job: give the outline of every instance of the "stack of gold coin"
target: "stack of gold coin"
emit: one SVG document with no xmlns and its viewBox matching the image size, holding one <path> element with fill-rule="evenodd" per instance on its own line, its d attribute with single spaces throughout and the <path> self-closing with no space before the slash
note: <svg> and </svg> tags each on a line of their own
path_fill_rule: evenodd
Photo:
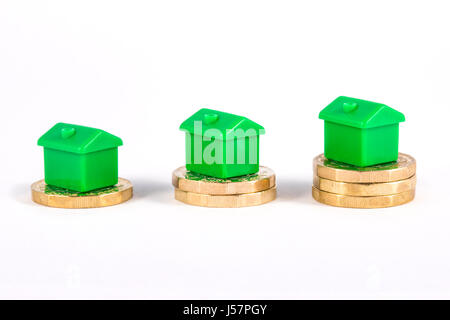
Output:
<svg viewBox="0 0 450 320">
<path fill-rule="evenodd" d="M 271 169 L 261 166 L 258 173 L 244 176 L 226 179 L 221 179 L 207 176 L 188 171 L 183 166 L 173 171 L 172 182 L 175 188 L 175 199 L 188 204 L 200 206 L 221 208 L 242 207 L 260 205 L 271 201 L 276 198 L 276 178 L 274 173 Z"/>
<path fill-rule="evenodd" d="M 404 204 L 414 199 L 416 182 L 416 162 L 414 158 L 406 154 L 399 153 L 398 161 L 391 163 L 383 164 L 367 167 L 357 167 L 327 159 L 322 154 L 314 158 L 313 166 L 314 174 L 312 192 L 313 198 L 319 202 L 329 205 L 341 207 L 354 208 L 384 208 Z"/>
</svg>

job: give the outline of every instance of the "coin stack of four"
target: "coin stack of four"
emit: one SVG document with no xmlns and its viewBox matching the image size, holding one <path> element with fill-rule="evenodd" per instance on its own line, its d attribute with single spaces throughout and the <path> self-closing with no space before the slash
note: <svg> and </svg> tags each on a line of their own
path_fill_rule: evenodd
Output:
<svg viewBox="0 0 450 320">
<path fill-rule="evenodd" d="M 260 205 L 271 201 L 276 198 L 276 178 L 274 173 L 271 169 L 261 166 L 258 173 L 234 178 L 222 179 L 203 175 L 188 171 L 183 167 L 178 168 L 173 172 L 172 183 L 175 188 L 175 199 L 188 204 L 207 207 L 217 207 L 221 208 L 242 207 Z"/>
<path fill-rule="evenodd" d="M 328 205 L 351 208 L 379 208 L 390 207 L 404 204 L 414 199 L 416 182 L 416 162 L 414 158 L 406 154 L 399 153 L 398 161 L 391 163 L 383 164 L 367 167 L 357 167 L 327 159 L 322 154 L 314 158 L 313 168 L 314 172 L 312 194 L 315 200 Z"/>
</svg>

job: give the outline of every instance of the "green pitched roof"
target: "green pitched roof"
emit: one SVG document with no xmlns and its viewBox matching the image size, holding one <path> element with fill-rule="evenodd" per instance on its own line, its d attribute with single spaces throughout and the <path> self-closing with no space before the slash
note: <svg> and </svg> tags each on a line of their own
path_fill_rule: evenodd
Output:
<svg viewBox="0 0 450 320">
<path fill-rule="evenodd" d="M 383 104 L 368 101 L 364 100 L 340 96 L 332 102 L 319 113 L 319 118 L 328 121 L 353 127 L 362 128 L 371 128 L 394 124 L 405 121 L 405 118 L 403 114 Z"/>
<path fill-rule="evenodd" d="M 123 144 L 120 138 L 99 129 L 76 125 L 63 123 L 57 123 L 38 140 L 38 145 L 48 148 L 80 154 L 84 154 L 116 147 L 120 146 Z"/>
<path fill-rule="evenodd" d="M 187 119 L 180 125 L 180 130 L 186 131 L 193 134 L 197 134 L 197 131 L 194 131 L 195 122 L 201 122 L 202 128 L 201 134 L 204 136 L 210 137 L 214 134 L 210 129 L 218 129 L 222 134 L 224 140 L 231 138 L 232 133 L 238 129 L 243 129 L 246 133 L 249 128 L 254 130 L 248 132 L 247 136 L 253 136 L 265 133 L 264 132 L 264 128 L 260 125 L 248 119 L 248 118 L 232 114 L 209 109 L 203 108 Z"/>
</svg>

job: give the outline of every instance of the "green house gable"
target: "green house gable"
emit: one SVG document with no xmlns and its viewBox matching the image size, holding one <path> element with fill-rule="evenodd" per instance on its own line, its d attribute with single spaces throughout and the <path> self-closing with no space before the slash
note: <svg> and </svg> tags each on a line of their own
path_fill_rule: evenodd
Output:
<svg viewBox="0 0 450 320">
<path fill-rule="evenodd" d="M 123 144 L 120 138 L 99 129 L 64 123 L 57 123 L 38 140 L 38 145 L 44 147 L 44 158 L 45 182 L 49 185 L 76 191 L 83 192 L 115 185 L 118 181 L 118 147 Z"/>
<path fill-rule="evenodd" d="M 326 121 L 357 128 L 371 128 L 384 126 L 394 124 L 405 121 L 405 116 L 401 113 L 383 104 L 359 99 L 342 96 L 339 96 L 319 113 L 319 118 Z"/>
<path fill-rule="evenodd" d="M 256 173 L 259 169 L 259 136 L 264 133 L 264 128 L 260 125 L 244 117 L 224 112 L 203 108 L 184 121 L 180 126 L 180 130 L 185 131 L 186 135 L 186 169 L 192 172 L 218 178 L 227 178 L 241 176 Z"/>
<path fill-rule="evenodd" d="M 118 137 L 99 129 L 76 125 L 63 123 L 57 123 L 38 140 L 38 145 L 47 148 L 79 154 L 85 154 L 108 149 L 115 148 L 123 144 L 122 140 Z"/>
<path fill-rule="evenodd" d="M 265 133 L 264 128 L 260 125 L 252 121 L 245 117 L 210 109 L 202 108 L 193 115 L 184 121 L 180 126 L 180 130 L 182 130 L 194 134 L 200 133 L 195 131 L 195 122 L 201 123 L 201 135 L 205 137 L 210 137 L 212 131 L 208 129 L 215 129 L 220 131 L 225 140 L 230 138 L 235 130 L 240 129 L 246 132 L 249 129 L 254 129 L 249 131 L 247 136 L 253 136 L 263 134 Z"/>
<path fill-rule="evenodd" d="M 383 104 L 368 101 L 364 100 L 340 96 L 332 102 L 320 112 L 319 118 L 325 120 L 324 127 L 324 153 L 326 158 L 360 167 L 365 167 L 398 160 L 398 154 L 399 130 L 399 123 L 406 120 L 403 114 Z"/>
</svg>

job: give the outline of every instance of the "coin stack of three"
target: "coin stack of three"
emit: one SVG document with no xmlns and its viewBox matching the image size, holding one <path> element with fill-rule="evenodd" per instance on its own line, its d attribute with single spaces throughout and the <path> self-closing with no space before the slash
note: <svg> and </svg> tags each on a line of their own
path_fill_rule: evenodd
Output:
<svg viewBox="0 0 450 320">
<path fill-rule="evenodd" d="M 322 154 L 314 158 L 313 167 L 314 174 L 312 192 L 314 199 L 324 204 L 341 207 L 354 208 L 382 208 L 395 206 L 404 204 L 414 199 L 416 182 L 416 162 L 414 158 L 406 154 L 399 153 L 398 161 L 391 163 L 383 164 L 367 167 L 357 167 L 327 159 Z"/>
<path fill-rule="evenodd" d="M 275 174 L 271 169 L 261 166 L 259 172 L 254 174 L 238 177 L 223 179 L 203 175 L 186 170 L 186 167 L 180 167 L 173 172 L 172 179 L 172 183 L 175 188 L 175 199 L 188 204 L 207 207 L 226 208 L 251 206 L 260 205 L 271 201 L 276 198 L 276 179 Z"/>
</svg>

